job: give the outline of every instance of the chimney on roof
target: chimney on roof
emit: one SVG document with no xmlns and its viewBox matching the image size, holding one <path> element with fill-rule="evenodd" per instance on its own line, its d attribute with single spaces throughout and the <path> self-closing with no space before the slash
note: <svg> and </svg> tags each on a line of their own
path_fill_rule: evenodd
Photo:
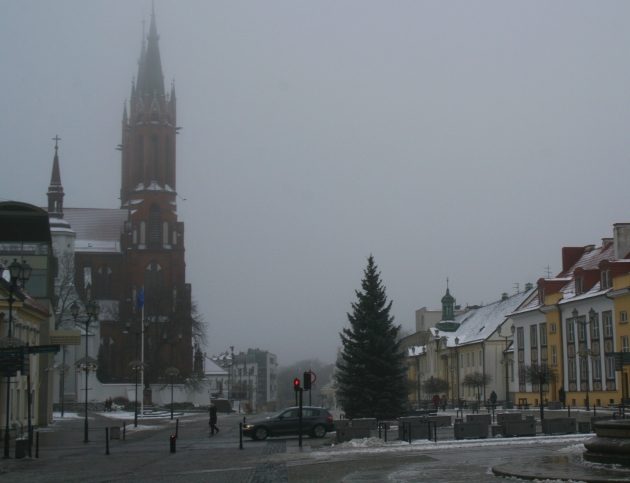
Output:
<svg viewBox="0 0 630 483">
<path fill-rule="evenodd" d="M 568 271 L 580 258 L 584 252 L 584 247 L 562 247 L 562 272 Z"/>
<path fill-rule="evenodd" d="M 602 238 L 602 247 L 604 247 L 612 243 L 613 243 L 614 239 L 611 237 L 605 237 L 607 238 Z"/>
<path fill-rule="evenodd" d="M 614 229 L 613 231 L 614 237 L 614 257 L 617 259 L 622 259 L 626 257 L 630 251 L 630 223 L 617 223 L 613 225 Z"/>
<path fill-rule="evenodd" d="M 501 301 L 504 301 L 508 299 L 509 297 L 508 298 L 508 293 L 504 292 L 501 295 Z"/>
<path fill-rule="evenodd" d="M 531 289 L 532 291 L 533 285 L 531 282 L 527 282 L 525 285 L 525 291 L 530 291 Z"/>
</svg>

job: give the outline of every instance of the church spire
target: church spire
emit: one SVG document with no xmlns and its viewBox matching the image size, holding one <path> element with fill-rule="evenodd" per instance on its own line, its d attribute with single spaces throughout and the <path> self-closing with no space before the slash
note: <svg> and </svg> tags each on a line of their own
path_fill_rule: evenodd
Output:
<svg viewBox="0 0 630 483">
<path fill-rule="evenodd" d="M 141 95 L 151 95 L 164 96 L 165 92 L 161 61 L 158 42 L 160 37 L 157 32 L 155 12 L 153 8 L 152 12 L 149 32 L 145 43 L 143 38 L 142 50 L 140 58 L 138 76 L 136 88 Z"/>
<path fill-rule="evenodd" d="M 48 200 L 48 210 L 50 217 L 63 218 L 63 201 L 64 193 L 61 181 L 58 152 L 58 142 L 62 139 L 57 135 L 52 139 L 55 141 L 55 145 L 54 149 L 55 151 L 50 183 L 47 194 Z"/>
</svg>

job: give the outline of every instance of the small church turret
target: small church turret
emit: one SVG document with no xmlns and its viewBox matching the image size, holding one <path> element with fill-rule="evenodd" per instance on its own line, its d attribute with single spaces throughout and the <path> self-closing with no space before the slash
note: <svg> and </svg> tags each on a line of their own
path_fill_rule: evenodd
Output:
<svg viewBox="0 0 630 483">
<path fill-rule="evenodd" d="M 447 286 L 445 295 L 441 298 L 442 308 L 442 319 L 436 326 L 440 331 L 449 332 L 455 331 L 459 327 L 459 323 L 455 322 L 455 306 L 456 300 L 451 294 L 449 288 L 449 283 L 447 278 Z"/>
<path fill-rule="evenodd" d="M 58 154 L 58 141 L 62 139 L 57 135 L 52 139 L 55 141 L 53 165 L 52 170 L 50 183 L 47 194 L 48 200 L 48 212 L 50 217 L 57 218 L 63 218 L 63 205 L 64 191 L 61 182 L 60 170 Z"/>
</svg>

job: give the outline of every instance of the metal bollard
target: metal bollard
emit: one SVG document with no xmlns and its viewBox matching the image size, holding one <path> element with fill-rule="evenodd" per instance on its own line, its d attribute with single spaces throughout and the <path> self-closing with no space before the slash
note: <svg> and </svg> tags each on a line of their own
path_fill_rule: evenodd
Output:
<svg viewBox="0 0 630 483">
<path fill-rule="evenodd" d="M 388 425 L 387 423 L 383 423 L 384 425 L 384 442 L 387 442 L 388 434 Z"/>
<path fill-rule="evenodd" d="M 39 432 L 40 431 L 36 432 L 35 453 L 35 458 L 39 458 L 39 436 L 40 436 Z"/>
<path fill-rule="evenodd" d="M 378 438 L 381 439 L 382 437 L 382 424 L 380 421 L 377 425 L 378 434 Z"/>
<path fill-rule="evenodd" d="M 242 432 L 243 427 L 243 423 L 240 423 L 239 421 L 239 449 L 242 450 L 243 448 L 243 430 Z"/>
<path fill-rule="evenodd" d="M 434 423 L 434 442 L 437 442 L 437 423 Z"/>
<path fill-rule="evenodd" d="M 110 454 L 109 445 L 109 427 L 106 427 L 105 430 L 106 447 L 106 451 L 105 454 L 108 455 Z"/>
<path fill-rule="evenodd" d="M 177 439 L 176 435 L 172 434 L 169 438 L 170 449 L 170 453 L 176 453 L 176 439 Z"/>
<path fill-rule="evenodd" d="M 127 423 L 123 422 L 123 438 L 122 436 L 123 441 L 126 440 L 126 424 Z"/>
<path fill-rule="evenodd" d="M 175 436 L 177 439 L 178 435 L 179 423 L 179 418 L 177 418 L 176 421 L 176 427 Z"/>
</svg>

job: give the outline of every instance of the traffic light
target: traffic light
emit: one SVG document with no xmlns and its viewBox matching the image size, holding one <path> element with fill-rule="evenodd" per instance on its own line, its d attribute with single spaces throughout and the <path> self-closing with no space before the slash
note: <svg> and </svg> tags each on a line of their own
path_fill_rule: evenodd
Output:
<svg viewBox="0 0 630 483">
<path fill-rule="evenodd" d="M 301 388 L 301 384 L 300 379 L 296 377 L 293 381 L 293 387 L 296 392 L 300 390 Z"/>
<path fill-rule="evenodd" d="M 304 390 L 308 390 L 307 391 L 311 390 L 311 373 L 310 371 L 306 371 L 303 375 L 304 383 Z"/>
</svg>

